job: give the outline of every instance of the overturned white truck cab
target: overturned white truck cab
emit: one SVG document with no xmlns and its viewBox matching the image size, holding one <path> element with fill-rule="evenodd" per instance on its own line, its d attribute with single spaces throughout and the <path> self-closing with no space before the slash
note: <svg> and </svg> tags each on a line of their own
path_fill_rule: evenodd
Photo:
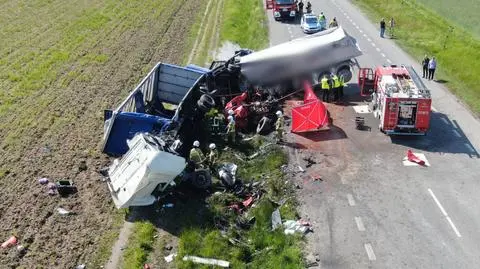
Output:
<svg viewBox="0 0 480 269">
<path fill-rule="evenodd" d="M 112 156 L 119 157 L 110 168 L 107 182 L 115 204 L 119 208 L 148 205 L 154 202 L 151 192 L 159 186 L 163 189 L 188 166 L 186 162 L 193 140 L 199 140 L 203 146 L 209 142 L 204 131 L 204 114 L 222 102 L 220 95 L 236 94 L 246 90 L 242 85 L 246 82 L 256 85 L 269 85 L 314 75 L 314 81 L 324 73 L 335 73 L 344 75 L 346 81 L 350 80 L 354 57 L 362 55 L 357 43 L 340 27 L 258 51 L 243 50 L 236 52 L 235 56 L 227 61 L 215 61 L 210 68 L 206 68 L 190 65 L 183 67 L 159 62 L 129 95 L 116 110 L 106 110 L 104 114 L 105 119 L 103 152 Z M 193 177 L 189 171 L 189 180 L 205 181 L 205 173 Z M 180 145 L 172 150 L 172 144 L 176 141 L 181 141 Z M 145 132 L 151 135 L 138 135 Z"/>
</svg>

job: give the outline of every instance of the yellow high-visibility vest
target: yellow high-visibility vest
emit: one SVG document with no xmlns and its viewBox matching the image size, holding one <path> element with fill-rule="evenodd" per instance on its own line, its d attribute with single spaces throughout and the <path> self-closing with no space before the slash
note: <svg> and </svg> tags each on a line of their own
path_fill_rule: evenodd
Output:
<svg viewBox="0 0 480 269">
<path fill-rule="evenodd" d="M 330 88 L 328 83 L 328 79 L 325 77 L 324 76 L 321 80 L 321 88 L 327 90 Z"/>
<path fill-rule="evenodd" d="M 333 78 L 332 77 L 334 84 L 333 82 L 334 86 L 332 86 L 336 88 L 340 87 L 340 82 L 338 78 L 338 76 L 334 75 Z"/>
</svg>

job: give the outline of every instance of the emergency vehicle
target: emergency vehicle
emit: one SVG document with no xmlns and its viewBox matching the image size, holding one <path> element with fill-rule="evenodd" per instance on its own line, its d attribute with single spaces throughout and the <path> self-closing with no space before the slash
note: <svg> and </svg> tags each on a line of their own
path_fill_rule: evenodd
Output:
<svg viewBox="0 0 480 269">
<path fill-rule="evenodd" d="M 370 68 L 360 68 L 358 82 L 362 96 L 372 96 L 372 103 L 374 116 L 380 120 L 379 129 L 383 132 L 389 135 L 426 135 L 430 123 L 431 103 L 431 94 L 415 71 L 412 66 L 400 66 L 392 65 L 390 66 L 379 66 L 374 70 Z"/>
<path fill-rule="evenodd" d="M 296 18 L 297 5 L 294 0 L 266 0 L 266 8 L 268 9 L 272 9 L 275 20 L 287 19 L 291 19 L 292 20 Z"/>
</svg>

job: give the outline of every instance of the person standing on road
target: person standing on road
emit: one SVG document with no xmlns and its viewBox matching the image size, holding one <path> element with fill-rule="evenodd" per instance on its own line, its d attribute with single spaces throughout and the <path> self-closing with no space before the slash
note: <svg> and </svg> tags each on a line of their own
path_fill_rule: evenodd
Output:
<svg viewBox="0 0 480 269">
<path fill-rule="evenodd" d="M 339 92 L 339 98 L 343 98 L 344 94 L 344 87 L 345 83 L 344 80 L 344 76 L 342 75 L 340 75 L 339 80 L 339 85 L 340 85 L 338 90 Z"/>
<path fill-rule="evenodd" d="M 422 61 L 423 73 L 422 77 L 424 78 L 428 78 L 429 71 L 428 68 L 429 62 L 430 60 L 426 54 L 424 58 Z"/>
<path fill-rule="evenodd" d="M 336 74 L 332 74 L 333 84 L 333 100 L 334 102 L 338 100 L 339 98 L 339 94 L 340 82 L 338 76 Z"/>
<path fill-rule="evenodd" d="M 303 9 L 304 5 L 303 0 L 299 0 L 301 1 L 298 3 L 298 7 L 299 13 L 301 16 L 303 12 Z"/>
<path fill-rule="evenodd" d="M 431 58 L 428 64 L 428 78 L 429 80 L 433 80 L 434 79 L 434 75 L 436 68 L 436 61 L 435 57 L 432 57 L 432 60 Z"/>
<path fill-rule="evenodd" d="M 384 18 L 382 18 L 380 22 L 380 37 L 383 38 L 384 38 L 384 36 L 386 25 Z"/>
<path fill-rule="evenodd" d="M 329 81 L 326 74 L 325 74 L 321 80 L 322 98 L 322 99 L 324 102 L 328 102 L 328 97 L 330 89 L 330 86 Z"/>
<path fill-rule="evenodd" d="M 394 35 L 395 21 L 393 17 L 390 20 L 390 38 L 394 38 Z"/>
<path fill-rule="evenodd" d="M 326 18 L 323 12 L 321 12 L 318 19 L 320 25 L 323 31 L 324 30 L 326 29 Z"/>
</svg>

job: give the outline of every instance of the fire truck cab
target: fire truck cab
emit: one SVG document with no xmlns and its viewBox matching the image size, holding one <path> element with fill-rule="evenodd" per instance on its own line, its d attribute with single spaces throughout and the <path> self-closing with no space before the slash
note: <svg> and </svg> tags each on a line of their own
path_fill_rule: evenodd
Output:
<svg viewBox="0 0 480 269">
<path fill-rule="evenodd" d="M 370 68 L 361 68 L 359 71 L 359 78 L 358 82 L 362 96 L 372 95 L 373 115 L 380 120 L 379 129 L 383 132 L 389 135 L 425 135 L 429 127 L 430 122 L 431 104 L 432 101 L 430 92 L 425 86 L 418 75 L 412 67 L 390 65 L 392 66 L 379 66 L 374 70 Z"/>
<path fill-rule="evenodd" d="M 266 8 L 268 9 L 272 9 L 275 20 L 289 19 L 293 19 L 292 20 L 296 18 L 297 5 L 294 0 L 266 0 Z"/>
</svg>

